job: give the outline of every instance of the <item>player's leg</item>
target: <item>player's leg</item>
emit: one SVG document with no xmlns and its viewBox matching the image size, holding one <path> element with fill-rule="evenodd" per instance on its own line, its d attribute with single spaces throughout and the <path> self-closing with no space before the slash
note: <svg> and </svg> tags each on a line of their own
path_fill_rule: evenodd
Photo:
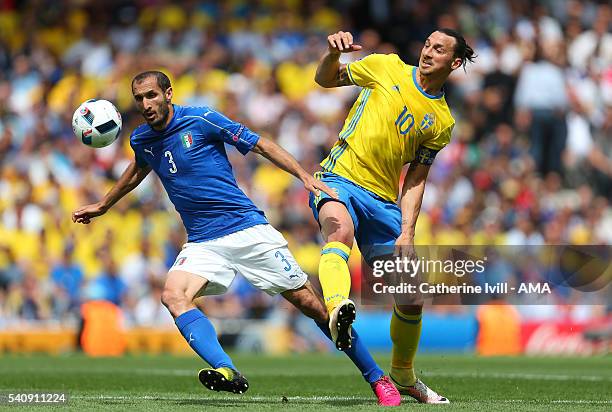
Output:
<svg viewBox="0 0 612 412">
<path fill-rule="evenodd" d="M 407 305 L 395 304 L 390 324 L 390 335 L 393 343 L 390 375 L 394 381 L 403 386 L 411 386 L 415 384 L 416 380 L 416 376 L 414 370 L 414 360 L 417 351 L 421 333 L 422 321 L 422 306 L 418 305 Z"/>
<path fill-rule="evenodd" d="M 368 384 L 370 384 L 378 399 L 378 404 L 386 406 L 395 406 L 399 405 L 401 401 L 399 393 L 391 382 L 374 360 L 355 329 L 352 329 L 352 344 L 344 352 L 357 367 Z M 308 280 L 303 286 L 297 289 L 282 292 L 283 296 L 307 316 L 312 318 L 320 329 L 329 339 L 333 341 L 328 324 L 328 314 L 322 299 L 316 292 Z"/>
<path fill-rule="evenodd" d="M 338 200 L 332 199 L 324 193 L 316 197 L 311 194 L 310 199 L 310 204 L 314 217 L 319 223 L 325 244 L 321 252 L 321 257 L 319 265 L 319 278 L 326 306 L 330 315 L 329 325 L 333 340 L 339 350 L 347 349 L 351 344 L 351 327 L 356 315 L 355 305 L 349 298 L 351 286 L 351 279 L 348 264 L 348 258 L 353 244 L 355 228 L 358 223 L 356 212 L 352 207 L 352 192 L 356 189 L 355 185 L 333 174 L 318 173 L 314 175 L 337 192 Z"/>
<path fill-rule="evenodd" d="M 235 369 L 230 357 L 224 352 L 220 345 L 213 325 L 203 312 L 196 307 L 193 301 L 207 286 L 208 280 L 203 277 L 185 271 L 173 270 L 168 273 L 161 299 L 174 318 L 177 327 L 188 343 L 201 358 L 214 368 L 226 367 Z"/>
<path fill-rule="evenodd" d="M 191 347 L 211 368 L 201 369 L 198 376 L 201 383 L 209 389 L 218 391 L 222 390 L 237 393 L 243 393 L 249 388 L 246 380 L 236 369 L 231 359 L 224 351 L 219 342 L 213 325 L 203 312 L 198 309 L 193 302 L 195 298 L 204 294 L 219 294 L 225 291 L 233 279 L 234 273 L 222 263 L 222 258 L 202 249 L 199 244 L 190 244 L 179 255 L 174 265 L 169 271 L 162 295 L 162 302 L 174 317 L 176 325 L 187 342 Z"/>
<path fill-rule="evenodd" d="M 414 361 L 416 354 L 421 333 L 422 315 L 422 305 L 407 305 L 395 304 L 394 311 L 391 321 L 390 332 L 393 343 L 392 356 L 392 366 L 390 374 L 391 378 L 395 383 L 400 393 L 408 395 L 422 403 L 435 404 L 444 404 L 449 403 L 449 400 L 432 390 L 416 377 L 414 370 Z"/>
<path fill-rule="evenodd" d="M 329 317 L 326 309 L 321 298 L 314 290 L 310 281 L 306 281 L 303 286 L 296 289 L 288 290 L 281 293 L 283 297 L 303 313 L 303 314 L 312 319 L 318 324 L 320 323 L 327 324 Z"/>
<path fill-rule="evenodd" d="M 359 336 L 357 331 L 353 328 L 352 333 L 352 344 L 344 352 L 357 367 L 368 384 L 370 384 L 378 399 L 379 404 L 385 406 L 398 406 L 401 401 L 399 393 L 392 383 L 372 357 L 367 348 Z M 315 291 L 309 281 L 303 286 L 294 290 L 289 290 L 282 293 L 283 296 L 306 315 L 312 318 L 320 329 L 329 339 L 333 341 L 328 324 L 328 314 L 321 298 Z"/>
<path fill-rule="evenodd" d="M 342 301 L 349 298 L 351 283 L 349 268 L 347 262 L 353 244 L 354 234 L 353 220 L 346 207 L 343 203 L 335 201 L 327 201 L 320 206 L 318 216 L 322 234 L 325 244 L 322 249 L 319 267 L 319 278 L 323 292 L 325 303 L 329 313 Z"/>
<path fill-rule="evenodd" d="M 332 339 L 328 323 L 329 316 L 321 298 L 314 289 L 311 283 L 308 280 L 303 286 L 297 289 L 289 290 L 282 292 L 282 296 L 284 297 L 305 315 L 313 319 L 317 325 L 330 340 Z M 360 370 L 366 381 L 371 384 L 384 376 L 384 372 L 380 369 L 358 337 L 357 332 L 353 330 L 353 344 L 344 351 Z"/>
<path fill-rule="evenodd" d="M 235 239 L 234 244 L 244 243 L 243 253 L 235 253 L 236 257 L 235 269 L 240 273 L 254 286 L 272 295 L 279 293 L 306 315 L 312 318 L 325 335 L 331 339 L 331 335 L 328 324 L 329 316 L 321 298 L 316 292 L 286 246 L 286 242 L 282 235 L 269 225 L 261 225 L 246 230 L 240 235 L 241 239 Z M 398 405 L 400 401 L 399 393 L 373 359 L 355 331 L 352 346 L 344 351 L 347 355 L 359 369 L 366 380 L 373 388 L 381 405 Z"/>
<path fill-rule="evenodd" d="M 400 393 L 408 394 L 421 402 L 430 403 L 448 403 L 447 399 L 438 395 L 416 378 L 414 371 L 414 362 L 421 334 L 422 318 L 422 302 L 412 303 L 396 302 L 390 323 L 390 334 L 393 344 L 390 376 L 399 389 Z M 372 201 L 365 197 L 359 199 L 372 218 L 362 221 L 356 236 L 360 248 L 367 262 L 371 263 L 374 259 L 383 258 L 392 249 L 401 230 L 401 210 L 393 203 L 380 200 Z"/>
<path fill-rule="evenodd" d="M 348 261 L 354 238 L 354 228 L 353 219 L 344 203 L 333 201 L 327 201 L 318 209 L 318 217 L 321 231 L 325 244 L 321 252 L 319 267 L 319 278 L 326 307 L 330 315 L 329 327 L 332 335 L 332 339 L 340 351 L 350 348 L 352 339 L 351 328 L 356 316 L 355 304 L 349 299 L 351 280 Z"/>
</svg>

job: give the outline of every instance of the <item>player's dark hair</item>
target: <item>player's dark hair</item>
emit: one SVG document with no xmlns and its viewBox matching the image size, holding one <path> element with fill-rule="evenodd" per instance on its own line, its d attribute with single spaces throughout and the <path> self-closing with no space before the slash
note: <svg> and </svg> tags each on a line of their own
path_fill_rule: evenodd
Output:
<svg viewBox="0 0 612 412">
<path fill-rule="evenodd" d="M 145 79 L 151 77 L 155 77 L 157 84 L 164 93 L 171 85 L 170 80 L 167 75 L 162 72 L 158 71 L 146 71 L 141 73 L 140 73 L 133 78 L 132 83 L 132 88 L 135 83 L 145 80 Z"/>
<path fill-rule="evenodd" d="M 461 59 L 464 72 L 466 67 L 467 62 L 473 63 L 476 56 L 474 51 L 467 43 L 464 37 L 457 31 L 453 29 L 447 28 L 442 28 L 437 30 L 438 31 L 454 38 L 456 41 L 454 49 L 454 57 Z"/>
</svg>

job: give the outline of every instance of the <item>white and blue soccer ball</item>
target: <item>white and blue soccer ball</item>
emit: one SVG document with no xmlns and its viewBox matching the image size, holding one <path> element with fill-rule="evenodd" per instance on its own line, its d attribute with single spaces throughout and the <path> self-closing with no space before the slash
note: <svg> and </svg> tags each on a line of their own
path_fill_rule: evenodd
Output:
<svg viewBox="0 0 612 412">
<path fill-rule="evenodd" d="M 106 147 L 114 142 L 120 134 L 122 126 L 122 121 L 120 113 L 112 103 L 106 100 L 102 100 L 90 99 L 81 104 L 74 113 L 72 120 L 72 128 L 77 138 L 85 145 L 96 148 Z"/>
</svg>

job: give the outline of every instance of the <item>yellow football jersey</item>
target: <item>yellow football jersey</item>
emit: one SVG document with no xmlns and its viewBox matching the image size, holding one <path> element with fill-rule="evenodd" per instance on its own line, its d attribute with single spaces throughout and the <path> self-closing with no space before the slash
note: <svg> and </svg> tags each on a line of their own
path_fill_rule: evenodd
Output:
<svg viewBox="0 0 612 412">
<path fill-rule="evenodd" d="M 416 82 L 416 67 L 405 64 L 396 54 L 373 54 L 346 66 L 351 82 L 363 88 L 348 115 L 337 141 L 327 158 L 320 163 L 323 169 L 346 178 L 390 201 L 397 201 L 401 171 L 404 165 L 416 159 L 422 163 L 431 164 L 437 152 L 449 143 L 454 121 L 443 94 L 430 96 Z"/>
</svg>

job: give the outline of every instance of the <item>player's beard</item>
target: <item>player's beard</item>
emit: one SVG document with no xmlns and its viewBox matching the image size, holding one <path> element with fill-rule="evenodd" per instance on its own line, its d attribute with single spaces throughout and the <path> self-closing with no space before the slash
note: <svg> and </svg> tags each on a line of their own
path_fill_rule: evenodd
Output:
<svg viewBox="0 0 612 412">
<path fill-rule="evenodd" d="M 160 128 L 165 126 L 168 119 L 169 113 L 169 101 L 165 99 L 164 104 L 160 105 L 158 119 L 151 122 L 148 124 L 153 128 Z"/>
</svg>

